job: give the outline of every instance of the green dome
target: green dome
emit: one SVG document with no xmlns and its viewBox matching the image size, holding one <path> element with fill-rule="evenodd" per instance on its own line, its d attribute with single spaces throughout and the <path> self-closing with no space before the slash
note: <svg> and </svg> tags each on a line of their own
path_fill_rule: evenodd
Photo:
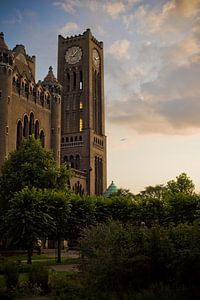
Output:
<svg viewBox="0 0 200 300">
<path fill-rule="evenodd" d="M 104 196 L 107 197 L 111 196 L 113 194 L 117 193 L 118 189 L 116 185 L 115 185 L 113 181 L 112 181 L 110 185 L 104 193 Z"/>
</svg>

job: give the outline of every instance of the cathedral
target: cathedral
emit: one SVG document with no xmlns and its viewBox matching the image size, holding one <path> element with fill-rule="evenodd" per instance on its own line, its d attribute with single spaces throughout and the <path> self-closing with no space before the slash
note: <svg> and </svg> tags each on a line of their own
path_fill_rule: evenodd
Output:
<svg viewBox="0 0 200 300">
<path fill-rule="evenodd" d="M 82 34 L 65 38 L 61 34 L 58 38 L 58 59 L 57 80 L 51 66 L 46 77 L 36 83 L 35 78 L 36 58 L 27 54 L 24 45 L 17 45 L 13 50 L 9 49 L 4 39 L 4 34 L 0 32 L 0 168 L 10 152 L 18 148 L 23 138 L 27 138 L 34 133 L 36 139 L 40 139 L 42 146 L 51 149 L 55 160 L 57 164 L 64 163 L 73 170 L 75 175 L 70 181 L 70 186 L 77 194 L 102 195 L 106 189 L 107 178 L 105 122 L 104 88 L 103 43 L 96 40 L 89 28 Z"/>
</svg>

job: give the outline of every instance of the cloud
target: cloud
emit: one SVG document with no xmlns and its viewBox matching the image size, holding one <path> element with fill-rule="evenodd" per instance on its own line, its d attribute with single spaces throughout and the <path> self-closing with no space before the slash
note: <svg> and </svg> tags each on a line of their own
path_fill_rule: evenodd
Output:
<svg viewBox="0 0 200 300">
<path fill-rule="evenodd" d="M 111 101 L 108 107 L 108 114 L 109 120 L 115 123 L 127 126 L 140 133 L 188 134 L 200 129 L 200 120 L 199 116 L 200 110 L 200 92 L 199 87 L 200 63 L 191 63 L 190 66 L 180 66 L 175 69 L 171 66 L 161 72 L 156 80 L 142 85 L 140 93 L 136 93 L 128 96 L 122 100 Z"/>
<path fill-rule="evenodd" d="M 75 12 L 76 8 L 80 6 L 81 6 L 81 1 L 77 0 L 65 0 L 61 1 L 53 2 L 53 5 L 58 7 L 62 9 L 68 13 L 72 13 Z"/>
<path fill-rule="evenodd" d="M 171 63 L 179 65 L 186 65 L 191 63 L 191 61 L 194 61 L 200 52 L 199 44 L 198 40 L 193 37 L 194 36 L 189 36 L 184 39 L 178 44 L 175 45 L 171 47 L 172 48 L 168 51 L 166 59 L 168 59 Z"/>
<path fill-rule="evenodd" d="M 197 15 L 200 10 L 200 0 L 174 0 L 174 1 L 176 8 L 177 12 L 181 14 L 182 16 L 187 17 L 193 17 Z"/>
<path fill-rule="evenodd" d="M 108 2 L 103 5 L 104 10 L 113 18 L 115 18 L 120 14 L 124 12 L 125 12 L 125 4 L 124 6 L 123 2 Z"/>
<path fill-rule="evenodd" d="M 159 4 L 155 5 L 148 5 L 144 2 L 140 5 L 131 13 L 127 11 L 127 14 L 122 16 L 122 20 L 127 29 L 132 32 L 138 32 L 139 34 L 152 36 L 150 38 L 157 38 L 159 41 L 164 43 L 177 41 L 178 36 L 181 32 L 183 34 L 191 29 L 198 19 L 200 10 L 200 0 L 170 0 L 162 5 Z"/>
<path fill-rule="evenodd" d="M 130 41 L 129 41 L 125 39 L 123 40 L 118 40 L 116 41 L 110 46 L 109 53 L 115 57 L 115 58 L 119 60 L 124 59 L 129 59 L 130 57 L 129 53 L 130 45 Z"/>
<path fill-rule="evenodd" d="M 13 14 L 10 15 L 10 18 L 4 21 L 5 24 L 13 25 L 17 25 L 21 24 L 23 20 L 23 16 L 21 12 L 19 11 L 21 10 L 15 9 Z"/>
<path fill-rule="evenodd" d="M 66 36 L 76 33 L 79 29 L 79 28 L 78 24 L 72 22 L 68 22 L 70 23 L 66 23 L 61 29 L 60 27 L 59 33 L 64 36 Z"/>
</svg>

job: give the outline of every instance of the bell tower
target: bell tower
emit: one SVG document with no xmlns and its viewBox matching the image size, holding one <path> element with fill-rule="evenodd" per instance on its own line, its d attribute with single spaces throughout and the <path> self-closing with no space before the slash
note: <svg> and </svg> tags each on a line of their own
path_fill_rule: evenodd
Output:
<svg viewBox="0 0 200 300">
<path fill-rule="evenodd" d="M 66 163 L 76 170 L 84 172 L 86 176 L 86 189 L 88 194 L 95 195 L 100 195 L 106 190 L 107 180 L 106 147 L 105 124 L 104 89 L 104 76 L 103 53 L 103 43 L 96 40 L 91 33 L 89 28 L 81 35 L 64 38 L 59 34 L 58 47 L 58 79 L 62 86 L 61 124 L 61 161 Z"/>
</svg>

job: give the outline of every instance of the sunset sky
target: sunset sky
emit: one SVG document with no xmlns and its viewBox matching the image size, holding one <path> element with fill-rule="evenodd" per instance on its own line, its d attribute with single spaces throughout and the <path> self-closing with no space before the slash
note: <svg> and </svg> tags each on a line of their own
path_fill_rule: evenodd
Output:
<svg viewBox="0 0 200 300">
<path fill-rule="evenodd" d="M 128 188 L 133 192 L 137 192 L 149 185 L 165 183 L 183 172 L 187 173 L 195 183 L 197 191 L 200 191 L 200 0 L 123 0 L 119 1 L 91 0 L 38 0 L 32 1 L 20 0 L 14 1 L 9 0 L 1 2 L 0 15 L 0 31 L 3 31 L 9 48 L 13 48 L 17 44 L 24 44 L 29 55 L 36 55 L 37 69 L 37 80 L 44 78 L 51 64 L 56 75 L 57 63 L 57 38 L 59 33 L 65 37 L 81 33 L 89 27 L 96 39 L 104 41 L 105 73 L 106 131 L 108 142 L 108 185 L 113 179 L 118 187 Z"/>
</svg>

